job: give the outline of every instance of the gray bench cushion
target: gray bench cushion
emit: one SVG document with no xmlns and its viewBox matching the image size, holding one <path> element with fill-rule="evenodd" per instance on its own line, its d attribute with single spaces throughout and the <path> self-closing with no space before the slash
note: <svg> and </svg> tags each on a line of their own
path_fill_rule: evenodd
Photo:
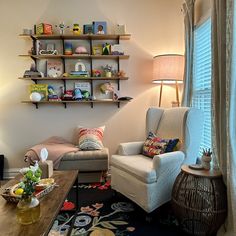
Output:
<svg viewBox="0 0 236 236">
<path fill-rule="evenodd" d="M 108 162 L 109 152 L 107 148 L 104 148 L 100 150 L 84 151 L 79 151 L 74 153 L 70 153 L 64 154 L 61 160 L 58 170 L 66 170 L 71 169 L 69 170 L 76 169 L 80 172 L 99 171 L 103 171 L 108 169 Z"/>
</svg>

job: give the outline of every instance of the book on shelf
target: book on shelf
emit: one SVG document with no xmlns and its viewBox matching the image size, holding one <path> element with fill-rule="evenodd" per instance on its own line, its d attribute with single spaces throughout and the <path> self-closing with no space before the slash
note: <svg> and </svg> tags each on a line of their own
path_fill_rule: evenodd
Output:
<svg viewBox="0 0 236 236">
<path fill-rule="evenodd" d="M 57 78 L 61 76 L 62 76 L 63 72 L 63 65 L 61 61 L 59 60 L 48 60 L 47 63 L 47 76 L 53 78 Z"/>
<path fill-rule="evenodd" d="M 41 96 L 41 101 L 46 101 L 48 98 L 48 85 L 46 84 L 32 84 L 30 85 L 29 86 L 29 92 L 30 96 L 33 92 L 36 92 L 40 94 Z"/>
</svg>

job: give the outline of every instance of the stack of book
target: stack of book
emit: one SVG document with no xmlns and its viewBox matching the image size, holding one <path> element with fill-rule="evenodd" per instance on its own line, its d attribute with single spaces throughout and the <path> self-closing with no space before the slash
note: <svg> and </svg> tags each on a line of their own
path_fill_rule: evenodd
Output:
<svg viewBox="0 0 236 236">
<path fill-rule="evenodd" d="M 70 76 L 79 77 L 88 77 L 89 76 L 89 72 L 87 71 L 71 71 L 70 74 Z"/>
</svg>

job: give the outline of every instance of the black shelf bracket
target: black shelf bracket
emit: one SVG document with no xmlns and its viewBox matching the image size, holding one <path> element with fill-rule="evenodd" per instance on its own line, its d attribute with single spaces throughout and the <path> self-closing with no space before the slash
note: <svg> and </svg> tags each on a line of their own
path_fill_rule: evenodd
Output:
<svg viewBox="0 0 236 236">
<path fill-rule="evenodd" d="M 118 102 L 117 105 L 118 108 L 120 108 L 120 102 Z"/>
<path fill-rule="evenodd" d="M 95 107 L 94 106 L 92 101 L 90 104 L 91 104 L 91 108 Z"/>
<path fill-rule="evenodd" d="M 119 92 L 120 89 L 120 79 L 118 79 L 117 84 L 117 88 Z"/>
<path fill-rule="evenodd" d="M 62 102 L 64 106 L 65 110 L 67 107 L 67 103 L 66 102 Z"/>
<path fill-rule="evenodd" d="M 35 104 L 36 109 L 38 109 L 38 102 L 33 102 L 34 106 Z"/>
</svg>

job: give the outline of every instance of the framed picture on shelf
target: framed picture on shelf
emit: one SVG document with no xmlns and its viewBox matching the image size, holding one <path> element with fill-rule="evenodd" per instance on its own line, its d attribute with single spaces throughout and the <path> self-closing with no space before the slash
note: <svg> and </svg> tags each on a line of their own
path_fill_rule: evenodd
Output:
<svg viewBox="0 0 236 236">
<path fill-rule="evenodd" d="M 104 21 L 94 21 L 93 24 L 93 33 L 96 34 L 107 34 L 107 23 Z"/>
<path fill-rule="evenodd" d="M 91 24 L 87 24 L 83 25 L 83 34 L 93 34 L 93 25 Z"/>
<path fill-rule="evenodd" d="M 93 45 L 92 50 L 93 55 L 102 55 L 103 53 L 103 49 L 102 45 L 96 45 L 98 46 L 94 46 Z"/>
<path fill-rule="evenodd" d="M 63 72 L 63 65 L 61 61 L 57 60 L 48 60 L 47 63 L 47 76 L 53 78 L 57 78 L 61 76 L 62 76 Z"/>
</svg>

